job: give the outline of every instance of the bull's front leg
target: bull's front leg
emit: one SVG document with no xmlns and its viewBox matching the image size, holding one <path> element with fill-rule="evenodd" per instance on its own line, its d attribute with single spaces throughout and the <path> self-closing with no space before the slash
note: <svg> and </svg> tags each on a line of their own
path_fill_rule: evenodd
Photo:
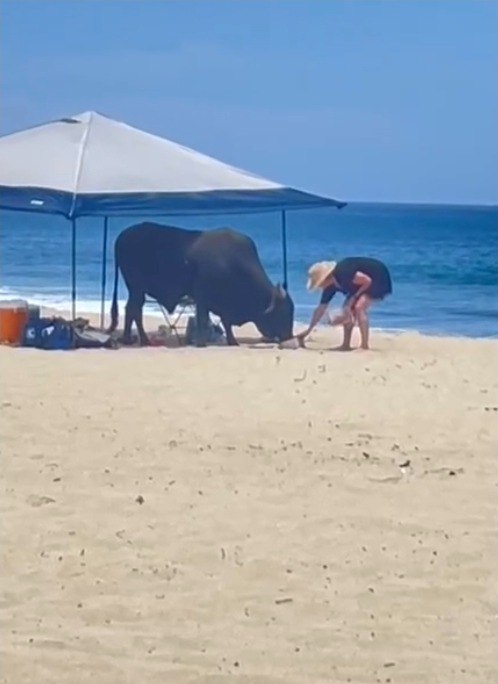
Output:
<svg viewBox="0 0 498 684">
<path fill-rule="evenodd" d="M 197 299 L 196 302 L 196 339 L 195 343 L 197 347 L 204 347 L 207 345 L 209 326 L 209 311 L 206 305 L 201 300 Z"/>
<path fill-rule="evenodd" d="M 227 343 L 228 346 L 238 346 L 238 343 L 233 333 L 231 323 L 221 317 L 221 322 L 225 331 L 226 335 Z"/>
<path fill-rule="evenodd" d="M 139 336 L 141 346 L 150 346 L 150 341 L 145 331 L 143 323 L 143 307 L 145 302 L 145 298 L 144 296 L 140 305 L 137 309 L 135 320 L 136 325 Z"/>
</svg>

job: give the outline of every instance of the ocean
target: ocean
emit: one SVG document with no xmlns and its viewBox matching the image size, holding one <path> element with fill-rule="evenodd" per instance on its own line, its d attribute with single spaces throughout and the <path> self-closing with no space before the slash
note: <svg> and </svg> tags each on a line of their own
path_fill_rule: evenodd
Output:
<svg viewBox="0 0 498 684">
<path fill-rule="evenodd" d="M 498 208 L 494 206 L 438 206 L 352 203 L 341 210 L 327 209 L 287 212 L 289 290 L 295 302 L 297 321 L 307 322 L 318 299 L 318 293 L 308 293 L 305 287 L 307 267 L 315 261 L 362 255 L 380 258 L 389 266 L 393 280 L 393 295 L 371 309 L 371 326 L 388 330 L 414 330 L 429 334 L 477 337 L 494 337 L 498 335 Z M 71 298 L 71 226 L 65 218 L 2 211 L 0 215 L 0 300 L 22 297 L 33 303 L 69 311 Z M 230 226 L 251 236 L 255 241 L 265 268 L 274 281 L 282 281 L 282 258 L 280 213 L 267 214 L 188 218 L 162 217 L 155 219 L 158 223 L 205 229 L 222 226 Z M 78 220 L 77 251 L 78 312 L 99 312 L 102 244 L 102 218 Z M 113 279 L 113 240 L 122 229 L 141 220 L 134 218 L 111 218 L 109 222 L 109 241 L 107 259 L 107 312 L 110 307 Z M 126 296 L 125 286 L 121 282 L 119 298 L 122 310 Z M 146 314 L 161 313 L 151 304 L 147 304 Z M 337 309 L 342 299 L 339 294 L 330 306 Z"/>
</svg>

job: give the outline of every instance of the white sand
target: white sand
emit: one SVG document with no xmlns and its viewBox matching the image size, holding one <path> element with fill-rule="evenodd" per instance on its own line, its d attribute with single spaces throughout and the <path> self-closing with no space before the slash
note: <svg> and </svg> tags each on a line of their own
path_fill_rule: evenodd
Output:
<svg viewBox="0 0 498 684">
<path fill-rule="evenodd" d="M 228 348 L 53 352 L 0 348 L 0 410 L 2 565 L 0 682 L 12 684 L 232 683 L 277 684 L 356 682 L 479 684 L 497 682 L 497 524 L 498 342 L 373 334 L 374 351 L 347 354 L 323 351 L 339 340 L 339 330 L 317 334 L 306 350 Z"/>
</svg>

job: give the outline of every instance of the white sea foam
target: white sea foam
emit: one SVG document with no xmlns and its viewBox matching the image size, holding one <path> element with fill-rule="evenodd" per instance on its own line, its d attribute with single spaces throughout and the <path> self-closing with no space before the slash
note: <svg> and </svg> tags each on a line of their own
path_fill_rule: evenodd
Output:
<svg viewBox="0 0 498 684">
<path fill-rule="evenodd" d="M 42 293 L 32 292 L 22 289 L 14 289 L 6 286 L 0 288 L 0 301 L 17 300 L 21 299 L 35 305 L 62 313 L 68 314 L 72 308 L 71 300 L 68 296 L 67 291 L 63 293 L 50 292 Z M 385 325 L 381 326 L 372 326 L 372 331 L 392 335 L 397 335 L 409 332 L 418 332 L 435 336 L 460 336 L 459 334 L 444 330 L 428 332 L 411 327 L 404 328 Z M 99 299 L 92 299 L 78 299 L 76 308 L 77 314 L 88 314 L 101 315 L 101 303 Z M 146 302 L 144 309 L 144 314 L 149 317 L 163 319 L 163 314 L 157 304 L 153 302 Z M 296 311 L 295 324 L 306 324 L 310 318 L 306 309 L 312 309 L 313 307 L 299 305 L 300 313 Z M 120 316 L 124 315 L 125 300 L 120 299 L 118 303 Z M 111 301 L 106 299 L 104 309 L 105 316 L 110 314 Z M 329 326 L 323 320 L 318 326 L 324 328 Z M 496 338 L 497 334 L 484 336 Z"/>
<path fill-rule="evenodd" d="M 16 299 L 17 300 L 21 299 L 38 306 L 60 312 L 70 312 L 72 309 L 72 303 L 67 294 L 27 292 L 6 287 L 0 287 L 0 302 Z M 76 307 L 77 312 L 92 314 L 101 314 L 101 301 L 94 299 L 81 299 L 77 298 Z M 163 314 L 157 304 L 147 302 L 144 308 L 144 315 L 163 318 Z M 110 312 L 111 302 L 107 300 L 104 304 L 104 311 L 107 315 Z M 124 311 L 126 300 L 118 300 L 120 313 Z"/>
</svg>

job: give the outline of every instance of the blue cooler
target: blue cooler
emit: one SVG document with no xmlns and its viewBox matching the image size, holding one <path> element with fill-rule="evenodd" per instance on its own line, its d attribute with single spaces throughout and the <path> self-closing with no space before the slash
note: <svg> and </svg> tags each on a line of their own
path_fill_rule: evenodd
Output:
<svg viewBox="0 0 498 684">
<path fill-rule="evenodd" d="M 46 318 L 41 320 L 40 316 L 40 307 L 32 305 L 28 305 L 28 317 L 23 331 L 22 342 L 21 341 L 22 346 L 33 347 L 39 347 L 41 342 L 41 335 L 42 321 L 44 321 L 45 326 L 51 319 Z"/>
<path fill-rule="evenodd" d="M 71 326 L 66 322 L 60 319 L 52 317 L 40 317 L 40 307 L 30 305 L 28 308 L 28 318 L 23 331 L 22 346 L 50 350 L 66 350 L 73 348 L 73 332 Z"/>
</svg>

